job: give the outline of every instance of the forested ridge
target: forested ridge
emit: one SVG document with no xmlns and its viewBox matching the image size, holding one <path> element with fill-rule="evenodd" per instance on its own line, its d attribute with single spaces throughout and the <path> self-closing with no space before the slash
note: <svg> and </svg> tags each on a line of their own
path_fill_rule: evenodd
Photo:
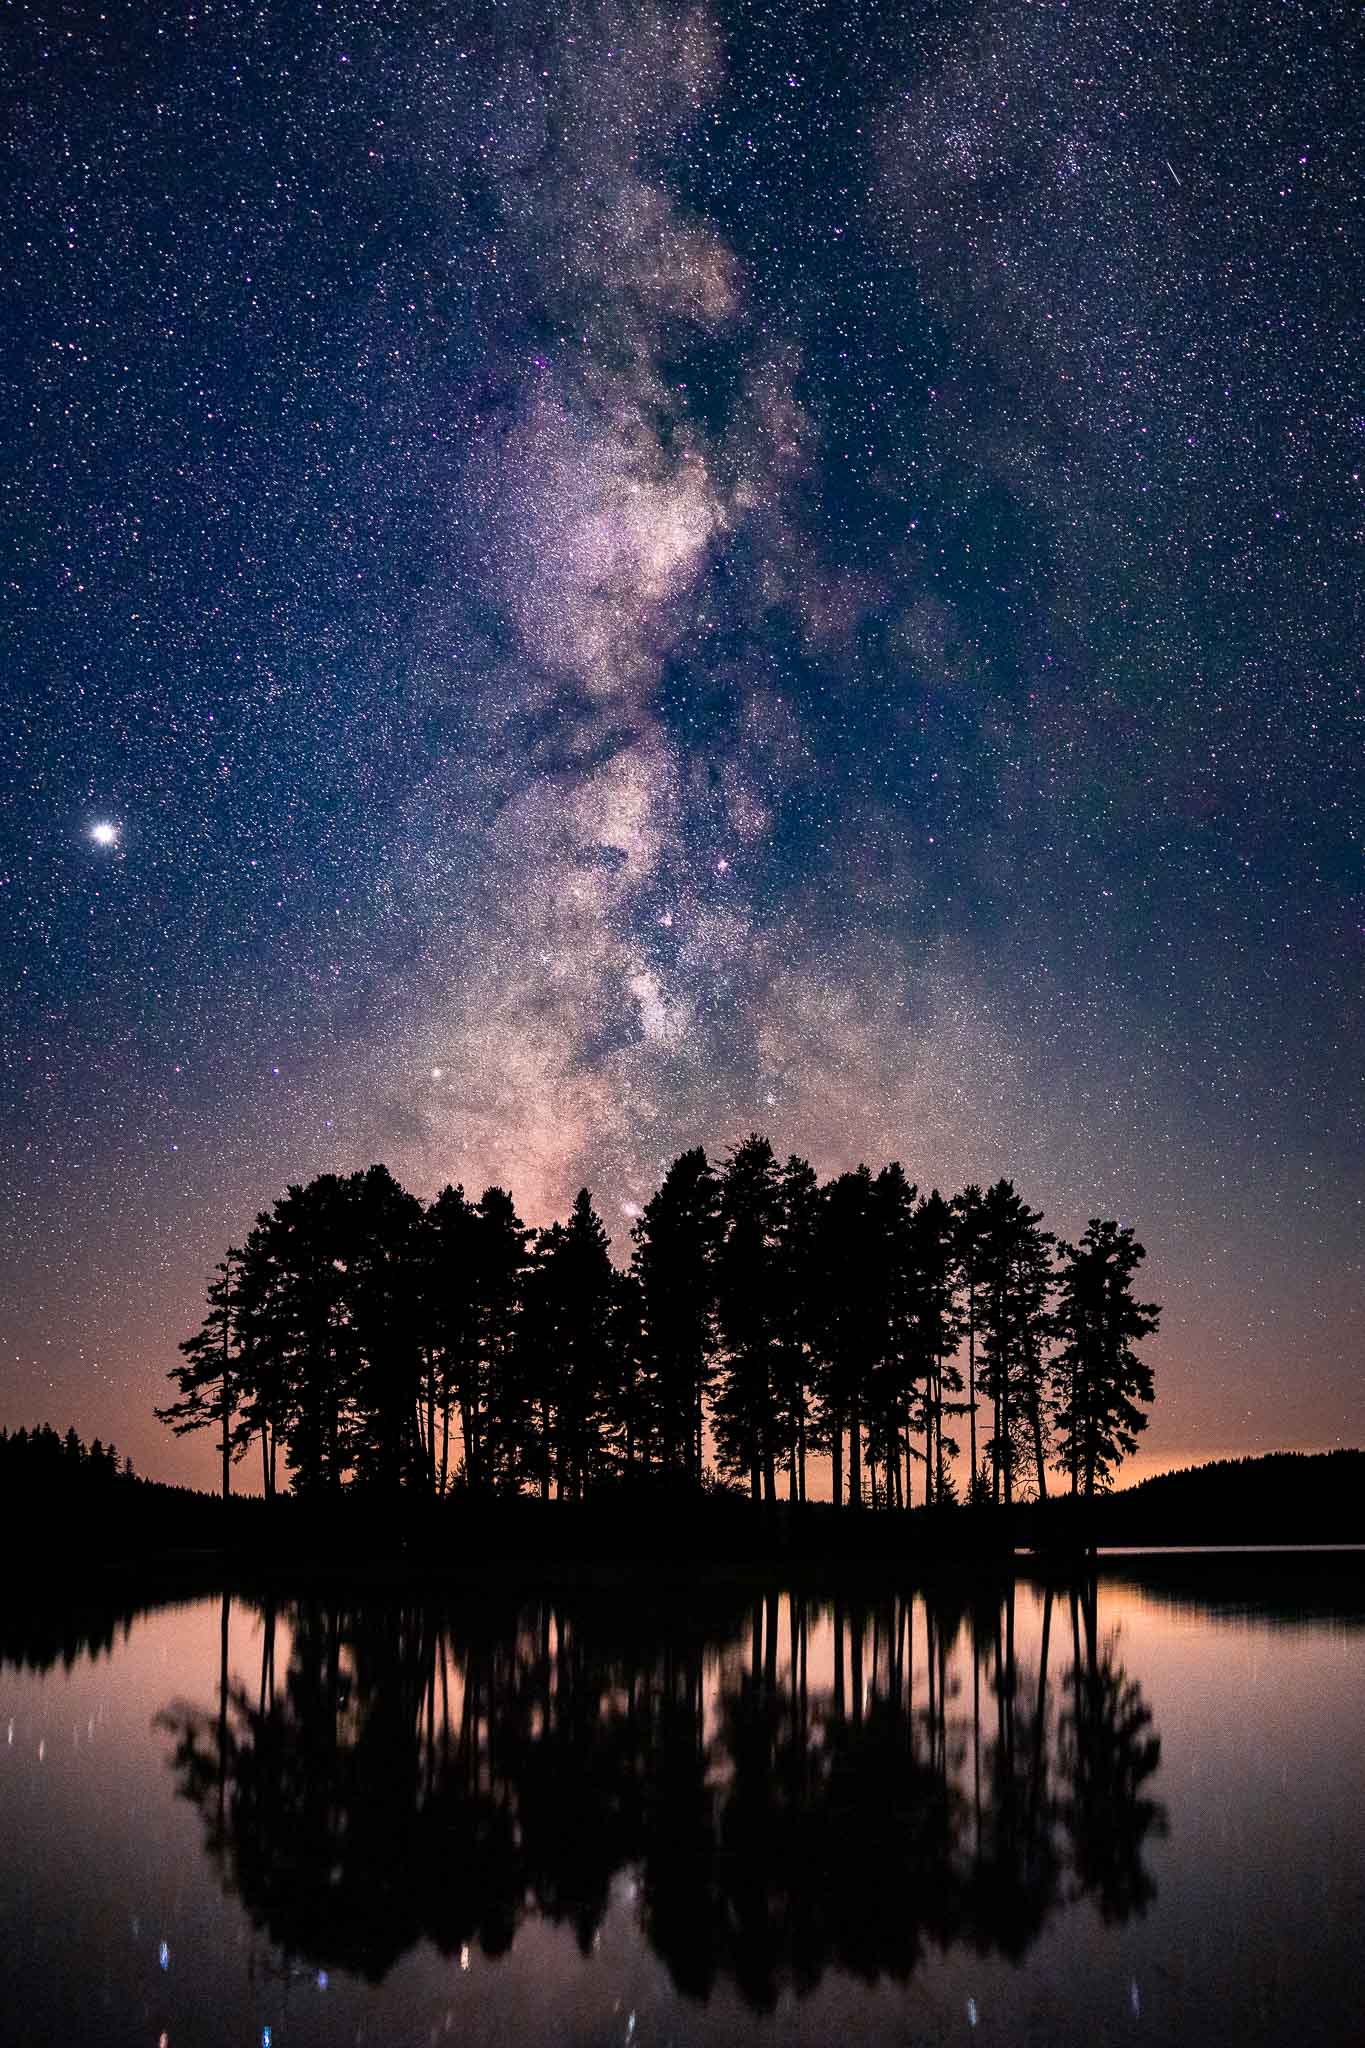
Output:
<svg viewBox="0 0 1365 2048">
<path fill-rule="evenodd" d="M 511 1192 L 492 1186 L 475 1199 L 452 1185 L 424 1204 L 381 1166 L 289 1187 L 214 1271 L 202 1326 L 182 1343 L 175 1398 L 157 1414 L 174 1429 L 216 1432 L 227 1494 L 233 1461 L 251 1455 L 267 1498 L 287 1484 L 300 1496 L 517 1495 L 582 1502 L 615 1481 L 656 1478 L 693 1491 L 738 1486 L 757 1501 L 806 1500 L 810 1459 L 827 1457 L 834 1503 L 889 1508 L 948 1505 L 966 1494 L 979 1505 L 1104 1492 L 1145 1425 L 1153 1374 L 1135 1346 L 1158 1326 L 1159 1308 L 1135 1298 L 1133 1280 L 1146 1253 L 1130 1227 L 1094 1218 L 1076 1244 L 1060 1241 L 1009 1182 L 922 1195 L 898 1164 L 850 1170 L 822 1183 L 806 1160 L 779 1161 L 766 1137 L 752 1134 L 715 1167 L 699 1147 L 680 1154 L 633 1223 L 630 1264 L 618 1267 L 589 1191 L 580 1191 L 567 1220 L 536 1231 L 520 1220 Z"/>
</svg>

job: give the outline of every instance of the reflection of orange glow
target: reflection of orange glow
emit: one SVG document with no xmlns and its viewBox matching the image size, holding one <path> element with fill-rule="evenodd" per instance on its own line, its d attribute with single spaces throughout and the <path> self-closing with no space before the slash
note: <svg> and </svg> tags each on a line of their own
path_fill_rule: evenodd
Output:
<svg viewBox="0 0 1365 2048">
<path fill-rule="evenodd" d="M 222 1871 L 249 1875 L 262 1925 L 302 1934 L 318 1989 L 348 1998 L 344 1940 L 327 1917 L 294 1916 L 301 1869 L 317 1903 L 332 1900 L 331 1847 L 357 1838 L 348 1817 L 367 1813 L 366 1774 L 397 1786 L 416 1758 L 414 1827 L 439 1783 L 434 1844 L 457 1812 L 483 1825 L 494 1810 L 540 1814 L 532 1868 L 574 1871 L 595 1781 L 572 1766 L 578 1742 L 606 1773 L 602 1786 L 647 1784 L 656 1750 L 685 1758 L 689 1807 L 703 1823 L 702 1906 L 747 1856 L 787 1895 L 788 1869 L 764 1819 L 770 1787 L 799 1841 L 806 1800 L 817 1815 L 815 1864 L 790 1863 L 793 1897 L 830 1868 L 818 1801 L 830 1793 L 842 1843 L 901 1844 L 892 1781 L 912 1814 L 954 1817 L 943 1839 L 943 1897 L 989 1928 L 993 1901 L 1071 1903 L 1084 1883 L 1123 1917 L 1146 1911 L 1150 1943 L 1134 1921 L 1117 1993 L 1164 2038 L 1214 2039 L 1203 2013 L 1194 2032 L 1163 2030 L 1162 1997 L 1202 2001 L 1209 1960 L 1234 1923 L 1257 1938 L 1277 1878 L 1272 1928 L 1295 1940 L 1299 1893 L 1329 1928 L 1346 1927 L 1355 1865 L 1321 1850 L 1345 1828 L 1365 1749 L 1358 1708 L 1361 1631 L 1350 1603 L 1311 1623 L 1301 1609 L 1318 1581 L 1208 1557 L 1182 1567 L 1134 1561 L 1090 1590 L 1031 1578 L 957 1581 L 942 1596 L 874 1588 L 816 1600 L 777 1591 L 721 1598 L 711 1632 L 688 1598 L 680 1642 L 663 1614 L 642 1636 L 590 1596 L 512 1594 L 496 1605 L 459 1596 L 282 1600 L 273 1623 L 257 1604 L 226 1595 L 142 1615 L 63 1671 L 0 1670 L 4 1710 L 17 1713 L 15 1757 L 53 1821 L 47 1837 L 108 1874 L 126 1869 L 129 1799 L 169 1843 L 189 1839 L 166 1808 L 171 1743 L 196 1742 L 202 1771 L 181 1775 L 216 1849 L 224 1824 L 248 1858 Z M 630 1829 L 571 1950 L 549 1924 L 566 1890 L 506 1891 L 515 1909 L 487 1973 L 481 1934 L 456 1921 L 431 1984 L 440 2002 L 471 1968 L 493 2004 L 532 1985 L 560 1999 L 659 1935 L 658 1890 L 642 1885 Z M 1019 1992 L 1021 1959 L 949 1944 L 915 1959 L 920 1989 L 990 2028 Z M 287 1800 L 231 1797 L 233 1785 L 268 1790 L 272 1771 L 329 1784 L 317 1852 L 300 1863 Z M 186 1977 L 188 1940 L 170 1907 L 177 1890 L 144 1916 L 137 1969 Z M 832 1936 L 823 1960 L 854 2039 L 892 2039 L 840 1968 Z M 410 1901 L 420 1929 L 427 1885 L 439 1893 L 448 1866 L 417 1859 Z M 729 1971 L 746 1957 L 743 1921 L 721 1916 L 718 1953 Z M 1089 1965 L 1082 1921 L 1069 1920 L 1068 1998 Z M 543 1764 L 589 1792 L 567 1796 L 575 1826 L 562 1828 Z M 812 1778 L 774 1772 L 772 1758 L 806 1754 Z M 637 1981 L 610 1983 L 622 2027 Z M 1114 1993 L 1112 1944 L 1098 1959 L 1105 1999 Z M 348 1924 L 371 1962 L 369 1913 Z M 363 1900 L 365 1856 L 350 1874 L 352 1904 Z M 840 1868 L 856 1882 L 871 1866 L 855 1852 Z M 765 1910 L 754 1956 L 765 1958 L 772 1925 Z M 1132 1824 L 1105 1830 L 1116 1798 Z M 1013 1873 L 1015 1891 L 993 1889 L 991 1871 Z M 1241 1586 L 1249 1612 L 1224 1615 Z M 333 1961 L 308 1941 L 340 1942 Z M 506 1842 L 487 1866 L 496 1886 Z"/>
</svg>

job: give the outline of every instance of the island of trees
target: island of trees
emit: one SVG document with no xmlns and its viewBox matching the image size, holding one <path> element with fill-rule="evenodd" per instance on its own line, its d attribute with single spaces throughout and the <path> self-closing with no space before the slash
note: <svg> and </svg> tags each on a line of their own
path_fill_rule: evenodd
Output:
<svg viewBox="0 0 1365 2048">
<path fill-rule="evenodd" d="M 1094 1218 L 1076 1243 L 1060 1242 L 1010 1183 L 921 1194 L 898 1164 L 847 1171 L 822 1184 L 805 1159 L 778 1160 L 767 1138 L 751 1134 L 716 1167 L 699 1147 L 681 1153 L 633 1224 L 630 1264 L 614 1264 L 607 1233 L 586 1189 L 565 1221 L 529 1229 L 507 1190 L 491 1186 L 474 1200 L 456 1185 L 423 1204 L 381 1166 L 290 1187 L 214 1271 L 202 1326 L 180 1346 L 175 1399 L 156 1413 L 175 1430 L 214 1430 L 227 1494 L 234 1460 L 251 1455 L 267 1499 L 283 1488 L 317 1499 L 520 1495 L 582 1503 L 625 1481 L 804 1503 L 811 1457 L 828 1457 L 835 1506 L 904 1509 L 970 1500 L 981 1507 L 1104 1492 L 1145 1424 L 1153 1374 L 1135 1347 L 1157 1327 L 1159 1310 L 1133 1291 L 1144 1250 L 1130 1227 Z"/>
</svg>

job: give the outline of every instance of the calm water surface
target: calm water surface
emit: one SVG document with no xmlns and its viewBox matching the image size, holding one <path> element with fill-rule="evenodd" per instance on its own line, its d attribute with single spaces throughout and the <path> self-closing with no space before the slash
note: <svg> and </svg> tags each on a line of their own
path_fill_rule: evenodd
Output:
<svg viewBox="0 0 1365 2048">
<path fill-rule="evenodd" d="M 714 2043 L 1351 2043 L 1365 2038 L 1365 1625 L 1353 1583 L 1315 1562 L 1263 1589 L 1247 1574 L 1115 1579 L 1049 1592 L 1032 1585 L 838 1601 L 771 1594 L 378 1597 L 214 1600 L 0 1629 L 0 2024 L 16 2041 L 297 2048 L 316 2043 Z"/>
</svg>

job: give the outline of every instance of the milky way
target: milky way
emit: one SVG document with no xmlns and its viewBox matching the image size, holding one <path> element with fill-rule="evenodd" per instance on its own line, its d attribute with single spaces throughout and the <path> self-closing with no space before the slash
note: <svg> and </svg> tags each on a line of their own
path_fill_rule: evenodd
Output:
<svg viewBox="0 0 1365 2048">
<path fill-rule="evenodd" d="M 195 1445 L 161 1444 L 149 1415 L 212 1260 L 289 1181 L 382 1158 L 416 1191 L 505 1182 L 537 1223 L 592 1185 L 624 1254 L 630 1218 L 684 1143 L 724 1149 L 754 1127 L 828 1170 L 898 1156 L 923 1185 L 1011 1175 L 1062 1230 L 1107 1213 L 1138 1224 L 1165 1309 L 1151 1457 L 1361 1439 L 1361 541 L 1365 538 L 1359 26 L 1352 11 L 1249 6 L 1230 24 L 1105 0 L 1096 5 L 839 8 L 408 9 L 14 12 L 4 49 L 6 687 L 14 736 L 3 766 L 7 1238 L 0 1421 L 75 1420 L 170 1476 L 199 1473 Z"/>
</svg>

